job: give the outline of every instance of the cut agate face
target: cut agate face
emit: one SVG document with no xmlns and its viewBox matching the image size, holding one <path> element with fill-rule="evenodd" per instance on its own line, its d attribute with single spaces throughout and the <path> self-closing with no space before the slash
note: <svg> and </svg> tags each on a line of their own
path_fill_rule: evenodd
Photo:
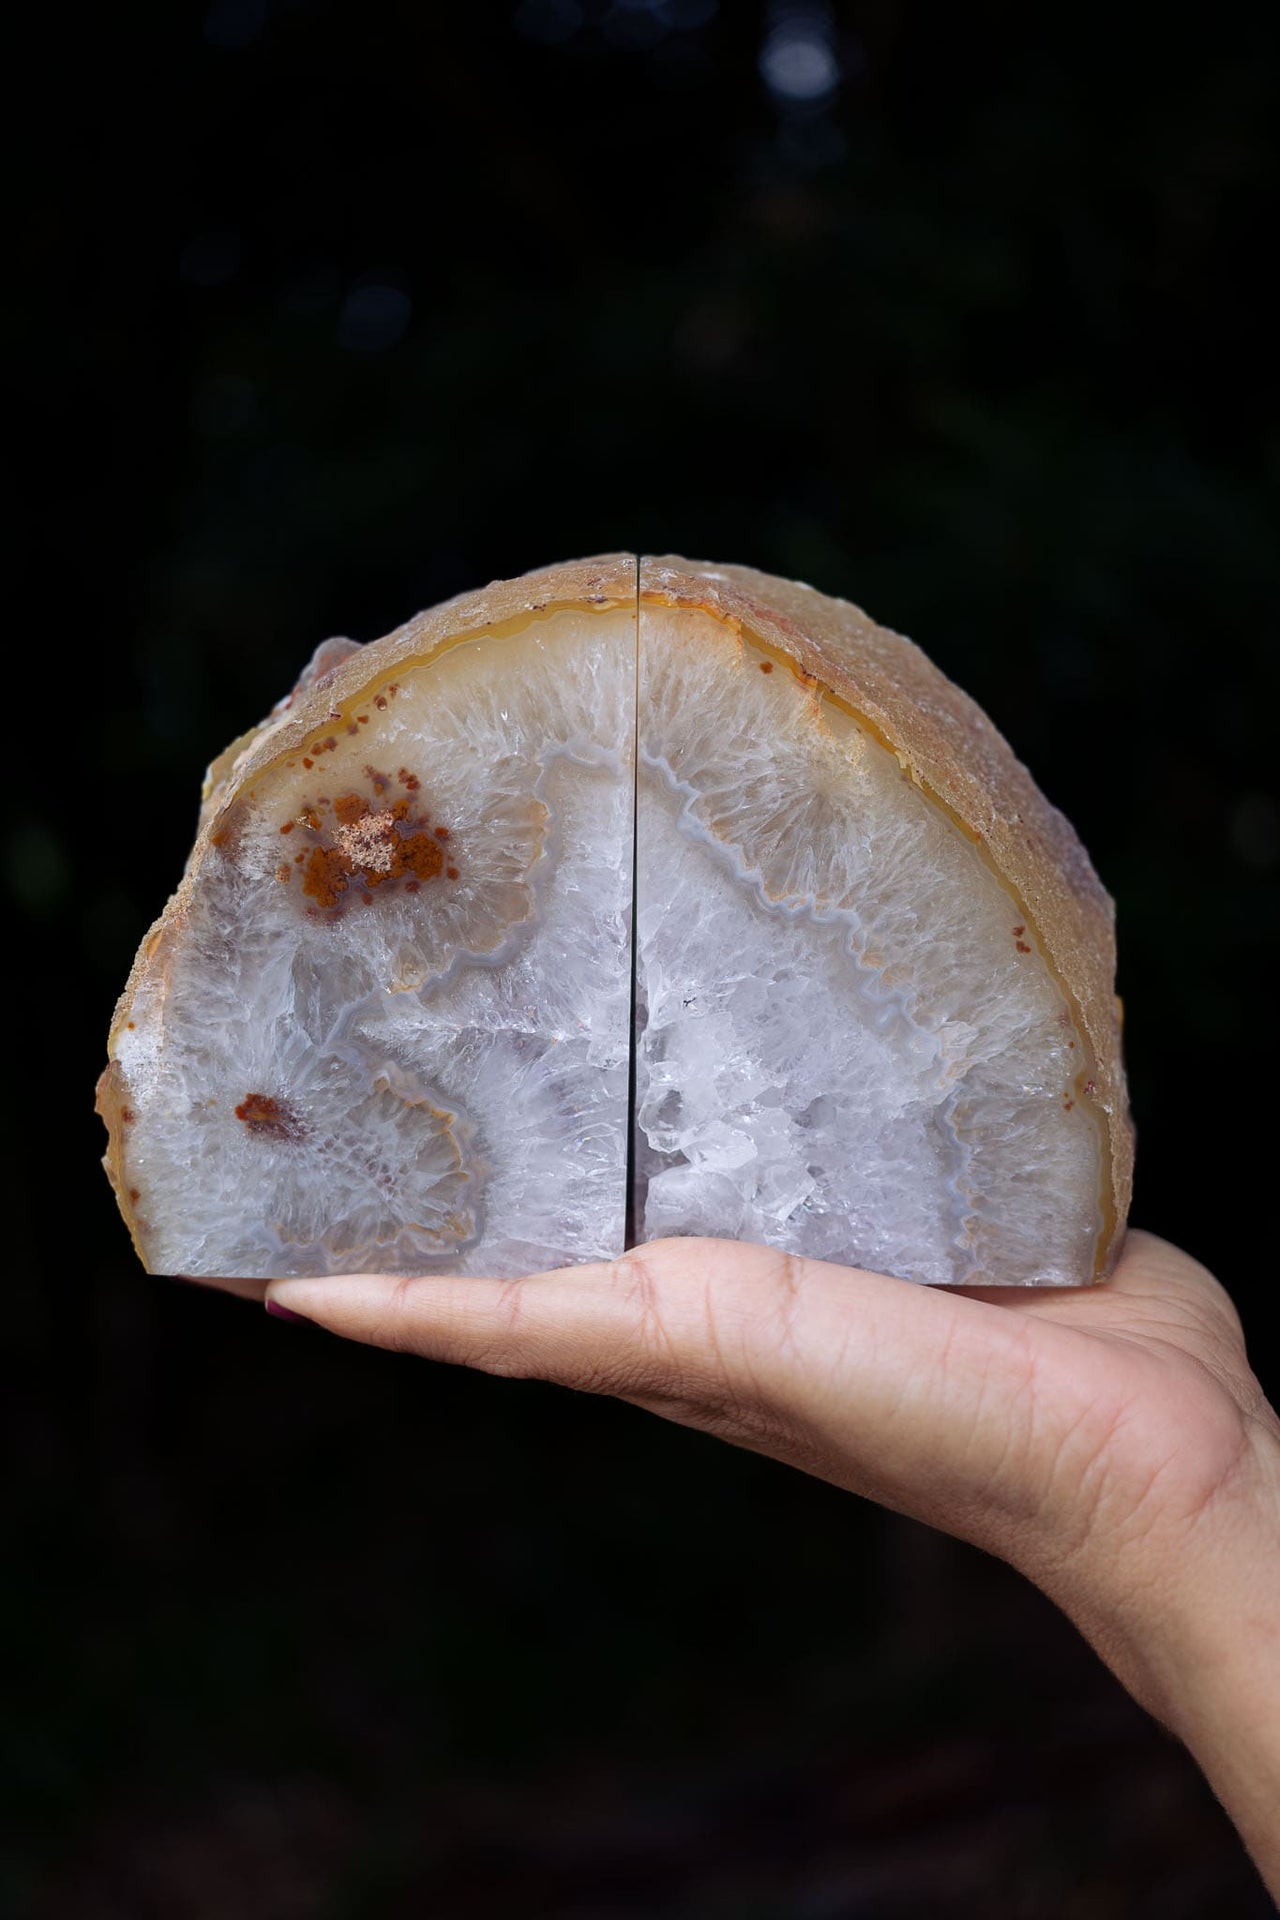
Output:
<svg viewBox="0 0 1280 1920">
<path fill-rule="evenodd" d="M 619 1254 L 629 1242 L 674 1234 L 727 1236 L 936 1284 L 1086 1284 L 1109 1271 L 1127 1208 L 1132 1150 L 1119 1045 L 1111 905 L 1076 838 L 977 708 L 908 643 L 844 603 L 747 570 L 615 556 L 562 566 L 450 602 L 369 646 L 327 642 L 292 695 L 210 769 L 200 833 L 180 889 L 146 940 L 117 1013 L 98 1101 L 111 1135 L 106 1165 L 143 1260 L 154 1271 L 246 1281 L 337 1272 L 512 1274 Z"/>
</svg>

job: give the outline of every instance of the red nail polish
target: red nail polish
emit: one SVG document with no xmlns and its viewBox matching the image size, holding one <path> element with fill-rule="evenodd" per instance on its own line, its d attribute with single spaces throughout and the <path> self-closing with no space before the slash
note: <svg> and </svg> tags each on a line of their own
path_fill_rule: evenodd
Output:
<svg viewBox="0 0 1280 1920">
<path fill-rule="evenodd" d="M 306 1317 L 291 1310 L 279 1304 L 273 1299 L 268 1299 L 265 1304 L 268 1314 L 283 1320 L 307 1324 Z"/>
</svg>

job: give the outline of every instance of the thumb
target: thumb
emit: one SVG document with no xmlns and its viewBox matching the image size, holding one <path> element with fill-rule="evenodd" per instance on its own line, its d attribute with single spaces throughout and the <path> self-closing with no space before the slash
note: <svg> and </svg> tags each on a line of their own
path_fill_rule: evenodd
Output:
<svg viewBox="0 0 1280 1920">
<path fill-rule="evenodd" d="M 267 1305 L 286 1309 L 347 1338 L 508 1376 L 538 1377 L 584 1391 L 610 1394 L 783 1460 L 952 1531 L 989 1537 L 990 1527 L 965 1521 L 989 1507 L 997 1480 L 1027 1458 L 1017 1430 L 1032 1401 L 1030 1378 L 1046 1356 L 1028 1351 L 1027 1322 L 995 1305 L 750 1244 L 689 1238 L 646 1243 L 616 1260 L 508 1280 L 364 1275 L 272 1281 Z M 1037 1342 L 1071 1341 L 1067 1329 L 1038 1326 Z M 1025 1514 L 1026 1489 L 1011 1487 L 1010 1504 Z"/>
</svg>

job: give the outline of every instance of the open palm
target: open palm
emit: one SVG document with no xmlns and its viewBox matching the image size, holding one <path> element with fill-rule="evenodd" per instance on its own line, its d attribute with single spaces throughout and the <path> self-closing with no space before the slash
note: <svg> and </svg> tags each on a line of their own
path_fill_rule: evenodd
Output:
<svg viewBox="0 0 1280 1920">
<path fill-rule="evenodd" d="M 507 1281 L 363 1276 L 271 1282 L 268 1303 L 356 1339 L 500 1374 L 537 1377 L 611 1395 L 787 1462 L 977 1544 L 1016 1565 L 1063 1607 L 1138 1699 L 1188 1740 L 1265 1868 L 1280 1866 L 1272 1819 L 1280 1778 L 1272 1712 L 1280 1666 L 1276 1548 L 1280 1538 L 1280 1426 L 1248 1365 L 1239 1319 L 1224 1288 L 1191 1257 L 1149 1234 L 1132 1232 L 1109 1282 L 1089 1289 L 936 1289 L 730 1241 L 679 1239 L 643 1245 L 616 1261 Z M 1251 1633 L 1263 1648 L 1260 1676 L 1248 1666 Z"/>
<path fill-rule="evenodd" d="M 1088 1581 L 1097 1556 L 1152 1574 L 1156 1548 L 1177 1555 L 1225 1504 L 1249 1491 L 1276 1424 L 1247 1363 L 1239 1319 L 1223 1287 L 1190 1257 L 1151 1235 L 1132 1232 L 1110 1282 L 1094 1289 L 934 1289 L 729 1241 L 678 1239 L 638 1247 L 618 1261 L 508 1281 L 349 1277 L 272 1283 L 276 1302 L 349 1337 L 503 1374 L 542 1377 L 582 1390 L 608 1393 L 786 1461 L 983 1546 L 1010 1560 L 1062 1600 Z"/>
</svg>

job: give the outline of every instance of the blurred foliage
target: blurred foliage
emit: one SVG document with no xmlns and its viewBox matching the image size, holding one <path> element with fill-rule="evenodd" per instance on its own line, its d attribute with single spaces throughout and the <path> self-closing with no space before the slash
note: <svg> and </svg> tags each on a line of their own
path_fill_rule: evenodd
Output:
<svg viewBox="0 0 1280 1920">
<path fill-rule="evenodd" d="M 5 1638 L 23 1657 L 5 1733 L 23 1820 L 5 1891 L 40 1916 L 510 1912 L 686 1914 L 949 1914 L 1002 1897 L 1015 1914 L 1261 1913 L 1237 1848 L 1188 1762 L 1142 1721 L 1032 1593 L 973 1555 L 775 1469 L 614 1409 L 337 1350 L 204 1294 L 140 1280 L 94 1160 L 102 1143 L 87 1104 L 113 998 L 188 849 L 202 765 L 278 696 L 321 636 L 374 637 L 433 599 L 540 562 L 626 545 L 799 573 L 911 634 L 982 702 L 1082 833 L 1116 899 L 1139 1154 L 1137 1219 L 1198 1251 L 1255 1311 L 1275 1034 L 1264 982 L 1276 952 L 1280 817 L 1273 735 L 1278 700 L 1274 312 L 1266 303 L 1277 177 L 1275 11 L 1027 8 L 551 0 L 473 7 L 217 0 L 207 10 L 154 4 L 29 20 L 20 84 L 57 102 L 21 151 L 4 339 L 22 450 L 12 659 L 39 651 L 35 712 L 0 842 L 22 959 L 37 958 L 38 1008 L 17 1024 L 10 1456 L 18 1462 Z M 894 1818 L 861 1818 L 897 1780 Z"/>
</svg>

